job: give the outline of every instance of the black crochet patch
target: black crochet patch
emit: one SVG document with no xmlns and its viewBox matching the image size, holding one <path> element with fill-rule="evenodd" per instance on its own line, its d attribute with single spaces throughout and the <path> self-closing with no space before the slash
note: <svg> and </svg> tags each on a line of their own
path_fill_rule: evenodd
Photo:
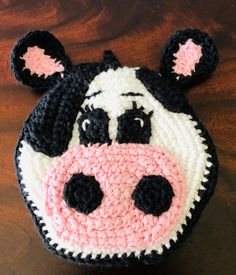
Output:
<svg viewBox="0 0 236 275">
<path fill-rule="evenodd" d="M 88 214 L 95 210 L 101 203 L 103 197 L 103 193 L 98 182 L 97 182 L 93 176 L 86 176 L 81 173 L 79 174 L 73 175 L 69 181 L 65 184 L 63 192 L 63 198 L 69 207 L 72 208 L 81 213 Z"/>
<path fill-rule="evenodd" d="M 86 109 L 86 112 L 81 115 L 77 122 L 78 122 L 79 128 L 79 134 L 80 144 L 89 145 L 95 144 L 97 143 L 101 144 L 106 143 L 111 143 L 108 130 L 109 118 L 107 114 L 103 109 L 98 109 L 100 108 L 94 109 L 92 105 L 90 110 L 88 106 Z"/>
<path fill-rule="evenodd" d="M 187 99 L 184 94 L 179 88 L 175 86 L 167 79 L 161 76 L 157 73 L 147 68 L 140 68 L 140 69 L 136 71 L 136 77 L 143 83 L 146 88 L 154 97 L 155 98 L 160 101 L 165 108 L 170 111 L 180 113 L 189 113 L 189 104 Z"/>
<path fill-rule="evenodd" d="M 120 143 L 140 143 L 144 144 L 149 142 L 151 135 L 151 125 L 150 118 L 153 112 L 146 114 L 143 107 L 139 108 L 138 109 L 135 102 L 133 102 L 133 109 L 129 110 L 126 110 L 125 113 L 118 117 L 118 126 L 117 141 Z"/>
<path fill-rule="evenodd" d="M 132 198 L 136 207 L 141 210 L 146 214 L 151 214 L 155 216 L 160 216 L 163 212 L 167 211 L 170 207 L 174 193 L 172 187 L 168 181 L 168 180 L 161 176 L 144 176 L 138 184 L 135 189 L 132 195 Z"/>
<path fill-rule="evenodd" d="M 117 63 L 89 63 L 87 64 L 82 64 L 74 67 L 68 76 L 67 76 L 52 89 L 44 95 L 27 120 L 23 131 L 25 140 L 30 144 L 35 151 L 44 153 L 51 157 L 58 156 L 65 152 L 68 147 L 69 142 L 72 136 L 72 131 L 78 112 L 81 111 L 81 106 L 85 98 L 85 95 L 88 89 L 89 84 L 99 72 L 106 71 L 111 68 L 117 68 Z"/>
</svg>

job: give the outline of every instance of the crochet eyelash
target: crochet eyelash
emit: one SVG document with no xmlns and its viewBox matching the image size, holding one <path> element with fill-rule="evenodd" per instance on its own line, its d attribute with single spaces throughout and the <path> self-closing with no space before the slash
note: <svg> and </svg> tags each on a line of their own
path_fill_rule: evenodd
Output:
<svg viewBox="0 0 236 275">
<path fill-rule="evenodd" d="M 137 104 L 137 102 L 135 101 L 132 102 L 132 106 L 133 108 L 132 109 L 128 109 L 127 111 L 134 110 L 140 111 L 144 111 L 145 110 L 143 106 L 138 107 Z M 151 117 L 153 115 L 153 111 L 148 112 L 150 113 L 144 113 L 148 116 L 146 117 Z"/>
<path fill-rule="evenodd" d="M 82 105 L 79 109 L 79 113 L 80 112 L 83 114 L 86 112 L 95 110 L 95 108 L 93 104 L 89 105 L 86 105 L 83 109 Z"/>
</svg>

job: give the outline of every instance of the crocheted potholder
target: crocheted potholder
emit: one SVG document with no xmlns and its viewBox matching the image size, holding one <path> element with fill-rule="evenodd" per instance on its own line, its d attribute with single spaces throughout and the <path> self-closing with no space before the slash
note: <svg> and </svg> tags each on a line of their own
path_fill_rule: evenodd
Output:
<svg viewBox="0 0 236 275">
<path fill-rule="evenodd" d="M 76 65 L 72 65 L 61 44 L 53 35 L 46 31 L 31 31 L 17 43 L 12 52 L 11 67 L 15 78 L 24 84 L 41 91 L 47 91 L 26 121 L 16 147 L 15 162 L 21 192 L 35 222 L 37 228 L 47 247 L 57 255 L 78 263 L 102 265 L 127 265 L 138 262 L 151 263 L 158 263 L 180 243 L 191 229 L 214 190 L 217 176 L 217 159 L 214 146 L 205 128 L 194 113 L 185 96 L 183 89 L 210 76 L 215 69 L 218 61 L 217 49 L 207 34 L 195 29 L 188 29 L 171 36 L 163 49 L 161 61 L 161 74 L 144 67 L 130 68 L 122 65 L 111 51 L 105 51 L 102 62 L 87 63 Z"/>
</svg>

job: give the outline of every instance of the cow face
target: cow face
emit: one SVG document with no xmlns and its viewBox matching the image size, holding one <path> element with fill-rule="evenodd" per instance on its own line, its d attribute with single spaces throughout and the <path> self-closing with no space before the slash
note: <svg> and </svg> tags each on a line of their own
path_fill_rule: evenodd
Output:
<svg viewBox="0 0 236 275">
<path fill-rule="evenodd" d="M 61 44 L 54 36 L 44 31 L 31 32 L 21 39 L 12 51 L 12 71 L 17 79 L 27 85 L 40 90 L 48 90 L 26 121 L 16 148 L 16 168 L 21 191 L 35 221 L 37 227 L 47 246 L 56 254 L 76 262 L 103 265 L 125 265 L 137 262 L 154 263 L 158 262 L 176 246 L 185 236 L 196 220 L 213 191 L 216 182 L 217 168 L 217 160 L 213 144 L 207 132 L 192 110 L 181 89 L 209 76 L 215 68 L 218 60 L 215 46 L 208 35 L 197 30 L 186 30 L 178 32 L 170 38 L 163 50 L 162 61 L 162 75 L 146 68 L 130 68 L 122 66 L 111 51 L 105 51 L 103 62 L 72 65 L 67 57 Z"/>
</svg>

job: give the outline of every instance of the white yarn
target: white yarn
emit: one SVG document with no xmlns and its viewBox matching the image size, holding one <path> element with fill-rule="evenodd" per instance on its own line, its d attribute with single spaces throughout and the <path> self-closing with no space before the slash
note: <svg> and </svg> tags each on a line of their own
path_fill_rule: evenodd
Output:
<svg viewBox="0 0 236 275">
<path fill-rule="evenodd" d="M 157 250 L 160 255 L 163 251 L 163 244 L 168 248 L 171 240 L 177 241 L 177 232 L 183 233 L 182 225 L 186 224 L 186 216 L 191 217 L 190 209 L 194 207 L 194 201 L 199 201 L 198 190 L 204 190 L 205 188 L 201 183 L 207 180 L 205 176 L 209 173 L 207 169 L 212 165 L 207 159 L 210 157 L 206 152 L 207 146 L 203 143 L 204 139 L 198 135 L 202 132 L 194 127 L 198 124 L 192 120 L 192 116 L 181 113 L 173 113 L 164 108 L 161 103 L 150 94 L 141 81 L 136 78 L 136 68 L 129 68 L 125 67 L 119 68 L 115 71 L 111 69 L 96 76 L 90 85 L 86 95 L 86 97 L 96 92 L 101 91 L 101 93 L 84 101 L 83 108 L 87 105 L 92 105 L 96 108 L 101 108 L 106 111 L 110 119 L 109 124 L 109 135 L 112 140 L 115 140 L 117 135 L 117 118 L 127 110 L 132 108 L 134 100 L 137 104 L 137 107 L 143 107 L 145 113 L 154 112 L 151 118 L 152 134 L 150 141 L 150 145 L 156 144 L 170 153 L 181 168 L 187 187 L 187 195 L 184 210 L 179 222 L 175 227 L 170 235 L 166 239 L 147 248 L 145 254 L 149 254 L 153 250 Z M 25 185 L 25 189 L 29 194 L 27 200 L 32 200 L 38 209 L 37 216 L 42 217 L 45 224 L 44 228 L 48 231 L 47 237 L 52 239 L 51 244 L 60 244 L 56 249 L 63 248 L 73 253 L 75 257 L 81 252 L 83 257 L 92 253 L 93 258 L 102 253 L 104 257 L 108 254 L 111 256 L 115 253 L 104 249 L 97 250 L 85 249 L 81 249 L 65 242 L 59 239 L 52 228 L 51 223 L 44 214 L 42 189 L 41 186 L 42 182 L 49 170 L 54 164 L 57 158 L 51 158 L 42 153 L 35 152 L 26 142 L 22 141 L 21 155 L 19 157 L 19 166 L 22 172 L 22 181 Z M 79 140 L 78 123 L 75 121 L 72 134 L 72 138 L 69 144 L 69 148 L 75 145 L 79 145 Z M 129 92 L 139 93 L 144 96 L 119 96 L 123 93 Z M 130 253 L 133 251 L 115 251 L 121 255 L 124 253 Z M 141 251 L 135 251 L 135 255 L 139 256 Z M 81 113 L 78 113 L 76 121 L 80 117 Z"/>
</svg>

